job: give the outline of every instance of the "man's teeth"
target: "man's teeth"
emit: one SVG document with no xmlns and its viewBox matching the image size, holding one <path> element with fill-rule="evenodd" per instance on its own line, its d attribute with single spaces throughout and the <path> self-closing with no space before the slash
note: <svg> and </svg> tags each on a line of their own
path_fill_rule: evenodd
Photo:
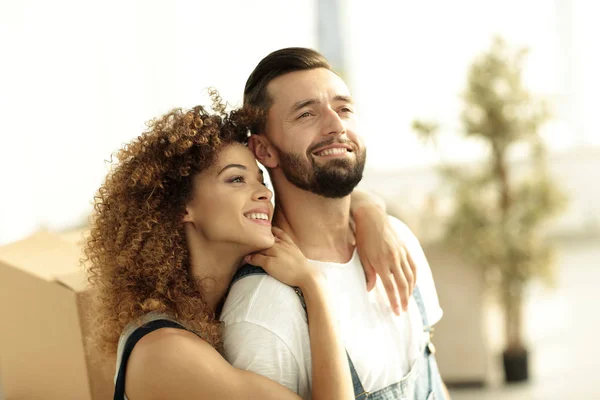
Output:
<svg viewBox="0 0 600 400">
<path fill-rule="evenodd" d="M 250 219 L 256 219 L 265 220 L 269 220 L 269 218 L 267 214 L 263 213 L 248 213 L 250 214 L 245 214 L 246 217 Z"/>
<path fill-rule="evenodd" d="M 317 153 L 317 156 L 324 156 L 336 154 L 343 154 L 347 152 L 347 149 L 345 148 L 330 148 Z"/>
</svg>

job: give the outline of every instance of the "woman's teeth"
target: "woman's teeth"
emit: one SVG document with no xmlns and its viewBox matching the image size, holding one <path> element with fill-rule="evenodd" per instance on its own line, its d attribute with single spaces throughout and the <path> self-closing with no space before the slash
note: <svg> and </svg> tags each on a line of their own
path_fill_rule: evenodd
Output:
<svg viewBox="0 0 600 400">
<path fill-rule="evenodd" d="M 265 220 L 269 220 L 269 218 L 267 214 L 263 213 L 248 213 L 250 214 L 245 214 L 246 217 L 250 219 L 256 219 Z"/>
</svg>

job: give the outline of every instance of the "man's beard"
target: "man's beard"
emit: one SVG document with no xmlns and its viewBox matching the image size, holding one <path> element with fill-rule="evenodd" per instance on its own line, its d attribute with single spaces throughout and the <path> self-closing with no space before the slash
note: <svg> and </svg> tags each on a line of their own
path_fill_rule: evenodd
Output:
<svg viewBox="0 0 600 400">
<path fill-rule="evenodd" d="M 362 179 L 366 158 L 366 150 L 361 153 L 355 151 L 356 159 L 354 163 L 350 160 L 345 158 L 341 159 L 334 158 L 320 164 L 315 161 L 314 157 L 303 158 L 298 154 L 285 152 L 279 149 L 279 153 L 280 165 L 287 180 L 297 187 L 315 194 L 328 198 L 341 198 L 349 195 Z"/>
</svg>

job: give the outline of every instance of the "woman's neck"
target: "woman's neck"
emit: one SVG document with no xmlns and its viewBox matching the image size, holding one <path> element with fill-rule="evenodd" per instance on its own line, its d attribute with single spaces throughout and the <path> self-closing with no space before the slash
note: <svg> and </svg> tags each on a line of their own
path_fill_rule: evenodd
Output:
<svg viewBox="0 0 600 400">
<path fill-rule="evenodd" d="M 241 264 L 243 258 L 246 254 L 240 246 L 236 246 L 231 243 L 219 243 L 209 242 L 198 233 L 191 227 L 186 227 L 186 233 L 188 246 L 190 254 L 190 273 L 198 284 L 198 288 L 202 293 L 205 300 L 212 311 L 216 312 L 218 307 L 226 293 L 232 280 L 234 275 Z"/>
</svg>

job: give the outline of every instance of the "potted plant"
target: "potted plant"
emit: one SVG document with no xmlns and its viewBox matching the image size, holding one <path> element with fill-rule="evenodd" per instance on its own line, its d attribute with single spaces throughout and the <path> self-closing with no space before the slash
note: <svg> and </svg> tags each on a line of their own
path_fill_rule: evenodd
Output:
<svg viewBox="0 0 600 400">
<path fill-rule="evenodd" d="M 464 108 L 460 117 L 463 134 L 469 139 L 479 140 L 487 150 L 477 168 L 470 168 L 442 165 L 441 171 L 454 207 L 445 224 L 444 241 L 458 250 L 469 260 L 482 268 L 486 280 L 499 296 L 504 313 L 506 347 L 503 354 L 506 382 L 528 380 L 528 349 L 523 337 L 522 321 L 525 291 L 528 283 L 536 277 L 551 282 L 552 277 L 553 255 L 552 247 L 544 236 L 545 223 L 565 205 L 565 198 L 553 184 L 546 167 L 546 152 L 539 129 L 550 117 L 545 103 L 534 99 L 522 83 L 522 71 L 526 50 L 511 51 L 501 38 L 496 38 L 490 49 L 475 60 L 469 69 L 467 86 L 464 96 Z M 415 121 L 412 128 L 424 139 L 436 139 L 439 129 L 435 123 Z M 521 159 L 515 160 L 514 150 L 520 151 Z"/>
</svg>

